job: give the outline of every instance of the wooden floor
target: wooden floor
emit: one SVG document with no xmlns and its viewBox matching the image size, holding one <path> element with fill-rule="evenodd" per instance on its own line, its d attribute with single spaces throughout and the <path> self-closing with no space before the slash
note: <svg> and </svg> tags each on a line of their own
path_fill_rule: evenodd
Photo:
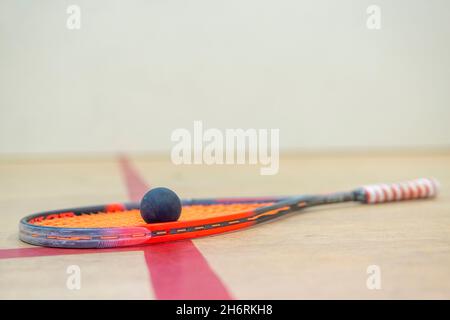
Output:
<svg viewBox="0 0 450 320">
<path fill-rule="evenodd" d="M 182 298 L 190 292 L 180 291 L 179 284 L 164 280 L 173 271 L 185 290 L 202 290 L 203 284 L 192 283 L 202 278 L 201 272 L 207 272 L 215 284 L 207 290 L 222 290 L 216 297 L 238 299 L 404 299 L 450 299 L 450 152 L 395 154 L 322 154 L 288 155 L 281 158 L 279 175 L 261 177 L 258 166 L 174 166 L 167 157 L 129 157 L 129 163 L 149 186 L 168 186 L 184 197 L 249 196 L 319 193 L 352 189 L 363 184 L 398 181 L 420 177 L 434 177 L 441 182 L 441 191 L 437 199 L 370 206 L 351 204 L 315 208 L 246 230 L 181 243 L 169 248 L 158 245 L 147 246 L 144 250 L 133 248 L 129 250 L 93 251 L 83 254 L 55 249 L 39 250 L 18 240 L 18 221 L 22 216 L 38 211 L 129 200 L 130 192 L 122 162 L 115 158 L 88 158 L 4 159 L 0 161 L 0 205 L 2 221 L 0 235 L 0 299 L 45 299 L 49 298 L 78 299 L 124 298 L 129 299 Z M 81 271 L 81 290 L 69 290 L 66 285 L 69 265 L 78 265 Z M 381 269 L 381 290 L 368 290 L 366 283 L 369 276 L 366 268 L 375 264 Z M 186 252 L 196 256 L 193 267 L 173 269 Z M 156 267 L 161 259 L 167 263 L 167 269 Z"/>
</svg>

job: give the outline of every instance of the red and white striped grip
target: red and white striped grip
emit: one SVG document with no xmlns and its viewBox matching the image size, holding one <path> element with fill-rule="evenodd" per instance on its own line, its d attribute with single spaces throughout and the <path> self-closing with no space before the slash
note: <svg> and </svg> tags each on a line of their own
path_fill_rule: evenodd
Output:
<svg viewBox="0 0 450 320">
<path fill-rule="evenodd" d="M 394 201 L 407 200 L 435 197 L 438 193 L 439 185 L 435 179 L 423 178 L 412 180 L 398 183 L 388 184 L 379 184 L 364 186 L 362 188 L 365 194 L 365 203 L 372 204 Z"/>
</svg>

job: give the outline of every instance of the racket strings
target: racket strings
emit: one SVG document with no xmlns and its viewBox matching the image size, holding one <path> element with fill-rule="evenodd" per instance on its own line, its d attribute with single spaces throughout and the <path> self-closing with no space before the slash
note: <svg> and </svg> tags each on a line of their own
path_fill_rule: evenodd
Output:
<svg viewBox="0 0 450 320">
<path fill-rule="evenodd" d="M 62 228 L 103 228 L 126 227 L 136 227 L 146 225 L 146 222 L 142 219 L 139 209 L 121 211 L 88 213 L 74 216 L 58 217 L 51 219 L 46 219 L 34 222 L 32 224 L 42 226 Z M 202 219 L 212 218 L 229 215 L 240 212 L 253 210 L 257 208 L 267 206 L 273 203 L 250 203 L 228 204 L 198 205 L 183 206 L 179 222 Z"/>
</svg>

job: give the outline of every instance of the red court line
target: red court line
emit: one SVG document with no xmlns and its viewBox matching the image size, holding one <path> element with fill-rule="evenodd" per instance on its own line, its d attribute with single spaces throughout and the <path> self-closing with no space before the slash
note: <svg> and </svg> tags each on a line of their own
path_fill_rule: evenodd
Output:
<svg viewBox="0 0 450 320">
<path fill-rule="evenodd" d="M 227 290 L 218 277 L 209 266 L 207 262 L 200 252 L 190 240 L 163 243 L 151 247 L 151 248 L 144 250 L 145 258 L 152 276 L 152 282 L 158 299 L 173 300 L 183 299 L 200 300 L 209 299 L 209 300 L 232 299 Z"/>
<path fill-rule="evenodd" d="M 122 155 L 119 158 L 119 162 L 122 174 L 125 181 L 128 193 L 129 199 L 132 201 L 140 202 L 140 201 L 148 189 L 150 188 L 144 180 L 136 171 L 131 165 L 130 161 L 126 157 Z"/>
<path fill-rule="evenodd" d="M 204 257 L 191 240 L 184 240 L 171 243 L 163 243 L 144 247 L 145 260 L 148 268 L 156 298 L 159 299 L 175 300 L 180 299 L 233 299 L 220 279 L 211 268 Z M 130 200 L 138 202 L 149 188 L 146 183 L 133 168 L 127 158 L 122 156 L 119 159 L 129 193 Z"/>
</svg>

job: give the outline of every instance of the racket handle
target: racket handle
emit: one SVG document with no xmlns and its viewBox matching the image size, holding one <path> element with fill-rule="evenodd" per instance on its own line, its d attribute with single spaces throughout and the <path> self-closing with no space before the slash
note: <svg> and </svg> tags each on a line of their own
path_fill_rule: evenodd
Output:
<svg viewBox="0 0 450 320">
<path fill-rule="evenodd" d="M 379 184 L 363 186 L 360 190 L 363 195 L 360 201 L 369 204 L 374 204 L 386 202 L 427 198 L 431 198 L 437 195 L 439 187 L 437 180 L 430 178 L 422 178 L 398 183 L 388 184 Z"/>
</svg>

